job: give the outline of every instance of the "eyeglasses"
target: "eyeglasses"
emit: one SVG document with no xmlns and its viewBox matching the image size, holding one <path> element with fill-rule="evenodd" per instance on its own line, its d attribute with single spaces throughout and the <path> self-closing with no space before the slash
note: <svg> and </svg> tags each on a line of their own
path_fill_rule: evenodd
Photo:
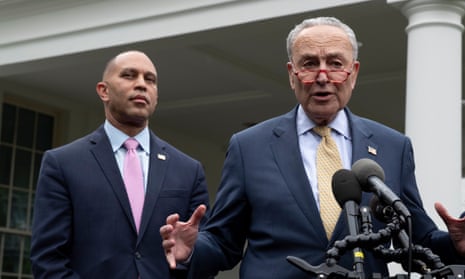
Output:
<svg viewBox="0 0 465 279">
<path fill-rule="evenodd" d="M 336 84 L 340 84 L 346 81 L 351 73 L 351 72 L 344 69 L 307 69 L 305 68 L 299 71 L 294 71 L 294 73 L 303 84 L 308 85 L 313 84 L 316 80 L 320 73 L 325 73 L 327 76 L 330 83 Z"/>
</svg>

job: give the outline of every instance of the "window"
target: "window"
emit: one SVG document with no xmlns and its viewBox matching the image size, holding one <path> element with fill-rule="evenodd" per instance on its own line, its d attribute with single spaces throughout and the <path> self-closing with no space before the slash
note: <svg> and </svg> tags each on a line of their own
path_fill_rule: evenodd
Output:
<svg viewBox="0 0 465 279">
<path fill-rule="evenodd" d="M 56 121 L 56 117 L 53 113 L 20 105 L 10 102 L 4 102 L 2 106 L 1 114 L 0 149 L 0 277 L 5 279 L 32 278 L 30 259 L 30 242 L 34 194 L 41 161 L 44 151 L 52 147 Z"/>
</svg>

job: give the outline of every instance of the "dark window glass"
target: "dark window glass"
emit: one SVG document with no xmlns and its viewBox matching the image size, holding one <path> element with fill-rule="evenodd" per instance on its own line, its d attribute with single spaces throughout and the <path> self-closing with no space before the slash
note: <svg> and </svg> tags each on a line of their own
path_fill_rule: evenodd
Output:
<svg viewBox="0 0 465 279">
<path fill-rule="evenodd" d="M 8 198 L 9 190 L 5 188 L 0 188 L 0 227 L 6 227 L 7 223 L 8 205 Z"/>
<path fill-rule="evenodd" d="M 24 241 L 23 260 L 23 268 L 22 273 L 25 274 L 32 274 L 31 265 L 31 263 L 29 259 L 30 257 L 30 237 L 24 237 Z M 25 278 L 33 278 L 31 277 L 22 277 Z"/>
<path fill-rule="evenodd" d="M 16 116 L 16 108 L 13 106 L 5 103 L 3 104 L 2 115 L 1 137 L 1 142 L 11 143 L 9 144 L 13 143 L 14 137 L 14 131 Z"/>
<path fill-rule="evenodd" d="M 13 186 L 18 187 L 29 189 L 29 183 L 31 175 L 31 168 L 32 152 L 19 149 L 16 149 L 15 159 L 14 176 Z"/>
<path fill-rule="evenodd" d="M 44 114 L 40 114 L 38 115 L 37 136 L 36 149 L 43 151 L 44 151 L 51 148 L 52 146 L 52 141 L 54 122 L 54 118 L 50 116 Z"/>
<path fill-rule="evenodd" d="M 2 145 L 0 143 L 0 184 L 10 185 L 10 176 L 12 160 L 12 148 L 8 146 Z"/>
<path fill-rule="evenodd" d="M 34 165 L 33 182 L 33 186 L 32 184 L 34 191 L 36 188 L 38 177 L 38 175 L 40 170 L 42 158 L 42 154 L 37 152 L 35 154 Z"/>
<path fill-rule="evenodd" d="M 30 253 L 30 237 L 13 233 L 4 234 L 1 230 L 8 229 L 19 230 L 30 233 L 33 213 L 33 204 L 38 176 L 44 151 L 52 148 L 53 143 L 55 118 L 51 115 L 20 107 L 13 104 L 3 104 L 1 113 L 0 148 L 0 230 L 0 266 L 0 279 L 32 279 L 31 264 L 29 259 Z"/>
<path fill-rule="evenodd" d="M 16 142 L 20 146 L 32 148 L 34 136 L 35 115 L 36 115 L 34 111 L 28 109 L 20 108 L 18 117 L 17 138 Z"/>
<path fill-rule="evenodd" d="M 2 271 L 5 272 L 12 272 L 17 273 L 19 270 L 20 251 L 19 253 L 20 246 L 20 237 L 18 236 L 6 234 L 4 239 L 5 241 L 3 253 L 3 267 Z"/>
<path fill-rule="evenodd" d="M 28 229 L 27 215 L 28 201 L 28 194 L 27 192 L 19 191 L 13 191 L 12 201 L 11 216 L 10 227 L 12 228 L 21 229 L 23 230 Z"/>
</svg>

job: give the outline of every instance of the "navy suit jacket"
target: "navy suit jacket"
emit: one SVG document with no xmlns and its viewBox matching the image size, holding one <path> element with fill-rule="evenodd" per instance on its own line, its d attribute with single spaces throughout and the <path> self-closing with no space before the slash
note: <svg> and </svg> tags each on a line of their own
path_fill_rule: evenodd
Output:
<svg viewBox="0 0 465 279">
<path fill-rule="evenodd" d="M 191 262 L 191 278 L 201 278 L 206 274 L 214 274 L 219 270 L 232 269 L 241 259 L 240 278 L 245 279 L 309 279 L 309 275 L 287 262 L 286 256 L 296 256 L 315 266 L 324 263 L 326 251 L 331 248 L 335 240 L 342 239 L 349 234 L 344 214 L 340 217 L 330 242 L 326 237 L 322 222 L 304 168 L 299 148 L 296 127 L 296 108 L 289 113 L 264 122 L 236 134 L 231 137 L 222 175 L 222 179 L 215 203 L 204 231 L 200 233 Z M 452 257 L 455 253 L 447 233 L 439 231 L 430 218 L 425 214 L 416 184 L 414 173 L 414 160 L 411 142 L 408 138 L 396 131 L 373 121 L 355 116 L 346 109 L 352 136 L 352 158 L 353 162 L 363 158 L 369 158 L 377 162 L 385 171 L 385 182 L 403 201 L 409 209 L 413 217 L 413 240 L 415 244 L 427 245 L 443 255 Z M 374 272 L 388 275 L 386 263 L 367 252 L 365 256 L 365 271 L 367 278 Z M 352 271 L 353 259 L 351 251 L 342 256 L 338 264 Z M 364 193 L 361 205 L 368 205 L 373 194 Z M 374 220 L 374 232 L 386 226 Z M 368 148 L 377 151 L 369 153 Z"/>
<path fill-rule="evenodd" d="M 175 278 L 176 272 L 170 272 L 161 243 L 160 228 L 166 222 L 166 217 L 173 213 L 179 213 L 182 220 L 187 220 L 199 204 L 209 204 L 204 172 L 200 163 L 176 149 L 150 132 L 150 154 L 147 187 L 139 234 L 137 234 L 124 184 L 108 138 L 102 126 L 94 132 L 72 143 L 46 152 L 43 158 L 35 199 L 31 254 L 34 275 L 36 279 L 72 278 L 99 279 L 106 278 L 137 279 L 139 274 L 141 279 L 158 278 Z"/>
</svg>

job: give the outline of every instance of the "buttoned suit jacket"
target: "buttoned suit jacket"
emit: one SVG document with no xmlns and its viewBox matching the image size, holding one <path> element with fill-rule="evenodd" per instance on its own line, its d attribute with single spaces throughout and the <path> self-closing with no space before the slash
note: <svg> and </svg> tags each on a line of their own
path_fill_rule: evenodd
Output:
<svg viewBox="0 0 465 279">
<path fill-rule="evenodd" d="M 334 242 L 349 235 L 346 219 L 342 213 L 331 239 L 326 238 L 324 229 L 301 158 L 296 127 L 296 117 L 297 107 L 288 113 L 256 125 L 232 136 L 230 142 L 223 170 L 221 184 L 205 230 L 200 233 L 194 252 L 191 265 L 191 278 L 201 278 L 206 274 L 214 274 L 218 271 L 233 268 L 241 259 L 240 279 L 307 279 L 312 277 L 285 260 L 288 255 L 298 257 L 315 266 L 325 263 L 325 252 L 333 246 Z M 356 116 L 346 109 L 352 137 L 352 162 L 365 158 L 373 159 L 385 170 L 385 183 L 401 198 L 412 214 L 414 243 L 431 247 L 448 261 L 457 260 L 451 241 L 447 233 L 439 231 L 430 218 L 425 214 L 415 180 L 413 151 L 411 141 L 404 135 L 379 123 Z M 375 272 L 385 276 L 389 274 L 384 260 L 374 257 L 367 248 L 364 263 L 366 277 L 372 276 Z M 354 262 L 352 252 L 342 255 L 337 263 L 350 271 Z M 368 205 L 372 197 L 372 193 L 363 193 L 361 206 Z M 386 225 L 373 218 L 373 231 L 376 232 Z"/>
<path fill-rule="evenodd" d="M 114 278 L 126 279 L 175 278 L 177 272 L 170 272 L 161 243 L 160 229 L 169 214 L 179 213 L 182 220 L 187 220 L 199 204 L 208 204 L 208 197 L 204 171 L 200 163 L 159 138 L 150 131 L 150 155 L 146 194 L 139 234 L 137 234 L 125 186 L 107 135 L 102 126 L 91 134 L 64 146 L 48 151 L 44 154 L 38 181 L 34 209 L 31 255 L 33 272 L 36 279 L 73 278 L 93 279 Z"/>
</svg>

